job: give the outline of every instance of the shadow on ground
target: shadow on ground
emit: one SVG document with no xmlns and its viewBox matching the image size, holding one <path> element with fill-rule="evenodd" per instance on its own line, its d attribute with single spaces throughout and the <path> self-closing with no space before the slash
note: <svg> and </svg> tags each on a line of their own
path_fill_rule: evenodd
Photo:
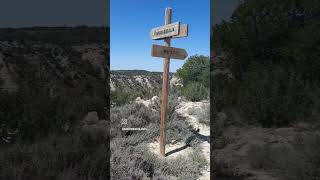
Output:
<svg viewBox="0 0 320 180">
<path fill-rule="evenodd" d="M 206 142 L 210 143 L 210 136 L 206 136 L 201 134 L 197 131 L 192 131 L 194 135 L 190 136 L 186 141 L 186 145 L 183 146 L 168 152 L 165 155 L 166 157 L 171 155 L 175 153 L 183 150 L 189 147 L 190 147 L 191 142 L 195 140 L 196 139 L 198 139 L 204 142 L 204 141 L 208 141 Z"/>
</svg>

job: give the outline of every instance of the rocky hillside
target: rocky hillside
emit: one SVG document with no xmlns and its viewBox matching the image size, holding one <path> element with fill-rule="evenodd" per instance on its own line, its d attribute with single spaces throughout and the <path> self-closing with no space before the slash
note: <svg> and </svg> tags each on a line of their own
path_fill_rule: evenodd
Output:
<svg viewBox="0 0 320 180">
<path fill-rule="evenodd" d="M 43 27 L 12 29 L 0 29 L 0 133 L 0 160 L 1 164 L 0 175 L 1 179 L 16 179 L 20 177 L 27 179 L 68 179 L 109 179 L 109 174 L 108 153 L 108 142 L 106 132 L 106 121 L 102 121 L 109 111 L 105 111 L 108 100 L 106 87 L 108 76 L 108 59 L 109 29 L 96 27 L 84 27 Z M 19 156 L 19 162 L 14 158 Z"/>
<path fill-rule="evenodd" d="M 101 117 L 104 115 L 105 99 L 108 70 L 107 66 L 108 64 L 107 57 L 109 57 L 107 44 L 108 38 L 107 36 L 109 29 L 97 27 L 87 27 L 47 27 L 24 28 L 18 29 L 0 29 L 0 98 L 3 103 L 0 105 L 0 118 L 4 124 L 9 126 L 10 129 L 18 129 L 23 137 L 31 137 L 48 134 L 50 130 L 54 131 L 78 122 L 88 112 L 93 111 L 97 111 Z"/>
<path fill-rule="evenodd" d="M 150 72 L 142 70 L 119 70 L 117 71 L 111 71 L 110 84 L 111 91 L 114 91 L 119 88 L 129 88 L 129 89 L 141 91 L 141 89 L 149 90 L 151 91 L 156 89 L 160 89 L 162 80 L 161 77 L 161 72 Z"/>
<path fill-rule="evenodd" d="M 133 100 L 138 97 L 140 97 L 144 99 L 148 99 L 159 94 L 161 92 L 162 82 L 162 72 L 151 72 L 143 70 L 113 70 L 110 74 L 110 82 L 111 96 L 111 101 L 114 102 L 121 96 L 123 97 L 125 96 L 129 97 L 127 99 Z M 172 87 L 181 86 L 180 80 L 176 77 L 174 73 L 170 73 L 170 86 Z"/>
<path fill-rule="evenodd" d="M 86 75 L 97 78 L 104 77 L 105 73 L 104 66 L 106 64 L 105 57 L 107 48 L 104 42 L 101 38 L 105 30 L 102 28 L 90 28 L 81 27 L 77 28 L 35 28 L 13 29 L 0 29 L 0 65 L 1 89 L 11 91 L 16 91 L 20 84 L 24 81 L 30 79 L 26 76 L 33 74 L 36 70 L 39 73 L 35 76 L 43 77 L 48 76 L 47 84 L 55 84 L 56 82 L 64 80 L 64 84 L 75 83 L 80 80 Z M 52 85 L 49 90 L 53 92 L 56 86 Z M 72 78 L 72 82 L 67 80 Z"/>
</svg>

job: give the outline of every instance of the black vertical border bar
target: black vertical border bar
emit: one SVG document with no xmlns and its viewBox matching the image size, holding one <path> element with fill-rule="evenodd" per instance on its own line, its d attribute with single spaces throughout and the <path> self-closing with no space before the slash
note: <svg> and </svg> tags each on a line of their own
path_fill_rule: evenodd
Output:
<svg viewBox="0 0 320 180">
<path fill-rule="evenodd" d="M 213 148 L 214 148 L 213 144 L 214 140 L 213 136 L 214 132 L 213 133 L 214 121 L 214 117 L 215 111 L 214 104 L 214 100 L 211 93 L 212 91 L 212 87 L 213 85 L 211 79 L 211 73 L 213 69 L 214 57 L 214 48 L 213 50 L 214 42 L 214 33 L 213 29 L 214 23 L 214 7 L 213 9 L 214 4 L 214 0 L 210 0 L 210 42 L 210 65 L 209 84 L 210 90 L 209 94 L 210 98 L 210 179 L 213 179 L 214 171 L 214 164 L 212 163 L 213 157 Z"/>
<path fill-rule="evenodd" d="M 105 82 L 106 86 L 105 93 L 105 105 L 104 109 L 105 113 L 105 118 L 108 122 L 107 137 L 106 143 L 105 143 L 107 151 L 106 154 L 107 158 L 106 167 L 107 167 L 106 172 L 108 179 L 110 179 L 110 168 L 111 170 L 110 161 L 111 154 L 110 149 L 110 101 L 110 0 L 105 0 L 107 1 L 106 6 L 106 14 L 105 12 L 106 19 L 106 23 L 104 40 L 105 50 Z"/>
</svg>

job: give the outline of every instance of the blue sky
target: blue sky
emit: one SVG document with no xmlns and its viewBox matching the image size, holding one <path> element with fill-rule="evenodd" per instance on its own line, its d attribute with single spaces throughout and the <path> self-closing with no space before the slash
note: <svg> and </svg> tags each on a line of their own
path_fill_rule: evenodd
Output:
<svg viewBox="0 0 320 180">
<path fill-rule="evenodd" d="M 135 69 L 153 71 L 163 71 L 163 59 L 159 58 L 151 57 L 151 48 L 152 44 L 163 45 L 163 40 L 152 40 L 149 35 L 152 28 L 164 25 L 164 15 L 166 7 L 170 7 L 173 9 L 172 18 L 172 22 L 178 22 L 189 25 L 189 36 L 185 38 L 173 39 L 170 46 L 174 47 L 186 49 L 189 56 L 197 54 L 202 55 L 210 55 L 210 0 L 153 0 L 110 0 L 110 64 L 112 70 L 127 69 Z M 171 60 L 170 65 L 170 72 L 174 72 L 183 65 L 185 61 L 181 60 Z"/>
</svg>

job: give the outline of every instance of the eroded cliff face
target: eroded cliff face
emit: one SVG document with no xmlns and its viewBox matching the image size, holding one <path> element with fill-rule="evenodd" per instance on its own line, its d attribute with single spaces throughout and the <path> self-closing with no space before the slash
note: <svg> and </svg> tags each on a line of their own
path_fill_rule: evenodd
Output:
<svg viewBox="0 0 320 180">
<path fill-rule="evenodd" d="M 159 89 L 161 86 L 162 81 L 160 72 L 152 72 L 135 70 L 125 71 L 122 70 L 118 71 L 111 71 L 110 84 L 111 91 L 114 91 L 119 88 L 128 88 L 132 90 L 140 91 L 143 89 L 151 91 Z"/>
<path fill-rule="evenodd" d="M 110 76 L 110 88 L 111 92 L 113 92 L 119 90 L 124 90 L 136 93 L 138 95 L 150 94 L 150 97 L 148 96 L 145 98 L 151 98 L 153 96 L 159 95 L 159 92 L 161 92 L 162 84 L 162 72 L 151 72 L 143 70 L 114 70 L 116 71 L 111 71 Z M 170 87 L 173 88 L 177 86 L 182 86 L 180 80 L 175 74 L 171 73 L 169 77 L 170 79 Z"/>
</svg>

